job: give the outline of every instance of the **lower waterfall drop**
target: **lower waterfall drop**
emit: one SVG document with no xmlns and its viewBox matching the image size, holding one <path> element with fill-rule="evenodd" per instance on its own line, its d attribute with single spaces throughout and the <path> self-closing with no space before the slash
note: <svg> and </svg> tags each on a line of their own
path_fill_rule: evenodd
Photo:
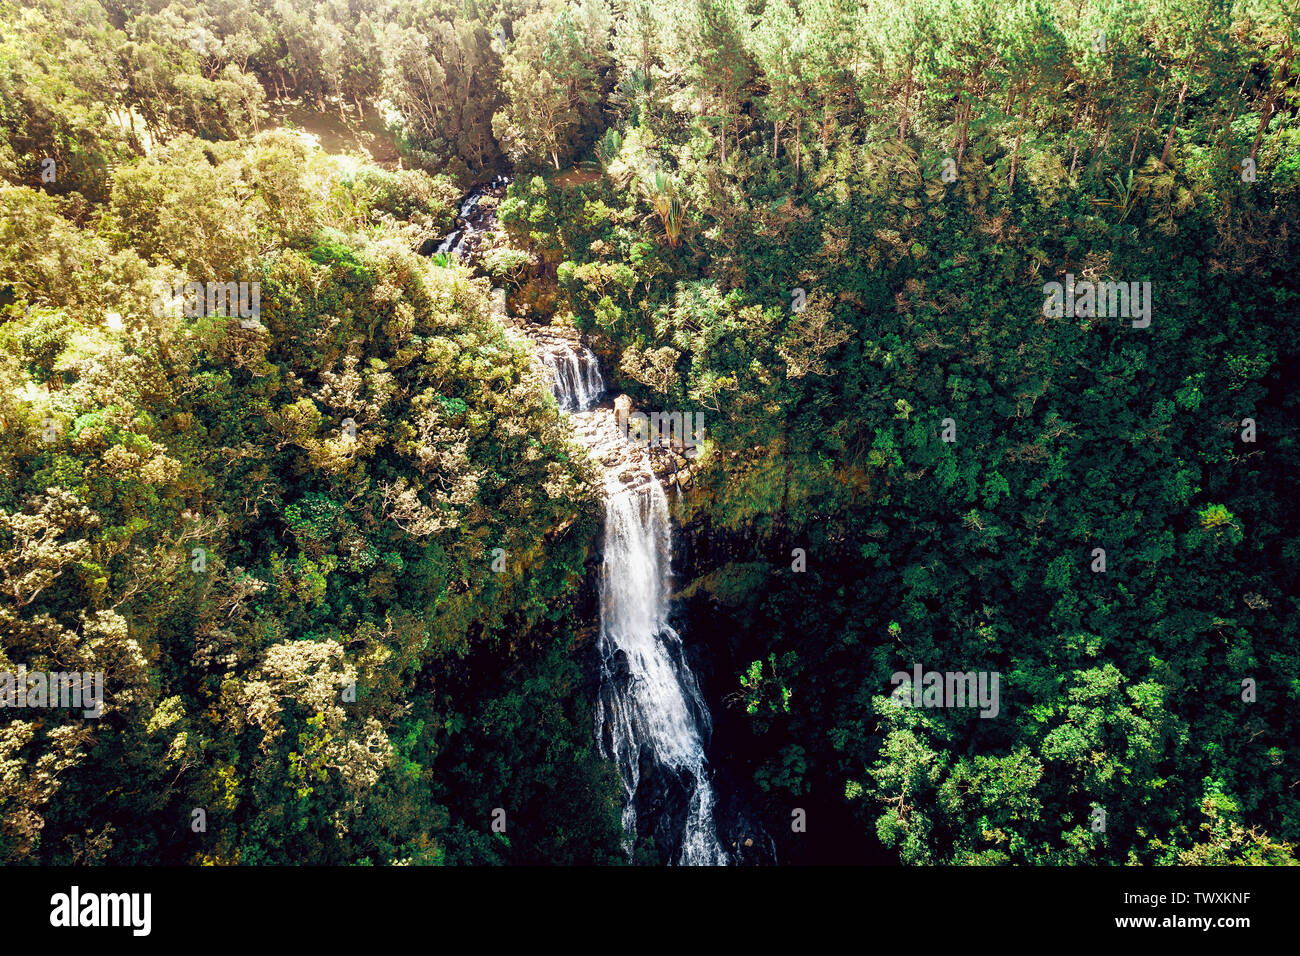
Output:
<svg viewBox="0 0 1300 956">
<path fill-rule="evenodd" d="M 596 735 L 603 753 L 617 764 L 624 788 L 623 828 L 629 852 L 638 834 L 639 805 L 646 796 L 658 803 L 655 836 L 675 842 L 668 852 L 680 865 L 725 865 L 729 859 L 718 839 L 713 817 L 714 797 L 704 751 L 712 720 L 686 659 L 681 638 L 667 622 L 671 568 L 671 532 L 665 492 L 645 461 L 643 470 L 624 486 L 619 475 L 607 475 L 607 506 L 601 586 L 600 652 L 602 661 L 601 688 L 596 707 Z M 666 804 L 679 803 L 672 819 L 665 820 Z M 657 779 L 646 781 L 645 771 L 651 770 Z M 641 791 L 650 782 L 651 794 Z"/>
</svg>

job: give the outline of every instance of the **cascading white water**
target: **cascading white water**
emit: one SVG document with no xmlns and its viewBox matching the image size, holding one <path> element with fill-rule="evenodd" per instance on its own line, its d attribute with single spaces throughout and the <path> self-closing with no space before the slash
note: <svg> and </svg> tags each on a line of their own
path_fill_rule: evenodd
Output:
<svg viewBox="0 0 1300 956">
<path fill-rule="evenodd" d="M 595 355 L 584 347 L 565 344 L 548 346 L 542 354 L 542 361 L 551 372 L 554 380 L 553 389 L 562 411 L 583 411 L 591 408 L 604 392 L 605 387 Z"/>
<path fill-rule="evenodd" d="M 602 754 L 616 763 L 625 791 L 623 818 L 625 845 L 630 854 L 639 833 L 638 804 L 649 804 L 655 817 L 653 833 L 673 861 L 687 865 L 725 864 L 731 861 L 717 838 L 713 814 L 715 801 L 704 749 L 712 722 L 697 682 L 686 661 L 681 637 L 668 623 L 671 565 L 671 530 L 666 496 L 643 448 L 622 443 L 609 410 L 592 410 L 606 390 L 597 358 L 590 350 L 557 334 L 538 342 L 538 358 L 550 371 L 560 409 L 572 414 L 579 438 L 589 444 L 606 466 L 606 514 L 599 642 L 603 676 L 596 706 L 595 732 Z M 435 249 L 461 258 L 472 253 L 476 234 L 490 228 L 495 217 L 480 208 L 480 198 L 508 182 L 502 176 L 468 194 L 460 207 L 458 227 Z M 506 312 L 503 290 L 493 311 Z"/>
<path fill-rule="evenodd" d="M 624 485 L 617 475 L 607 479 L 607 507 L 601 587 L 601 616 L 599 646 L 602 662 L 602 686 L 596 709 L 596 733 L 606 756 L 616 762 L 624 787 L 623 829 L 629 850 L 637 832 L 637 794 L 642 781 L 642 762 L 647 756 L 668 779 L 681 786 L 687 795 L 684 819 L 676 862 L 685 865 L 718 865 L 727 863 L 727 856 L 718 840 L 713 819 L 714 799 L 703 745 L 712 723 L 695 678 L 685 660 L 681 638 L 667 622 L 671 556 L 671 536 L 666 495 L 647 465 L 632 485 Z"/>
<path fill-rule="evenodd" d="M 498 195 L 509 182 L 509 178 L 501 175 L 495 177 L 488 183 L 474 187 L 463 199 L 458 210 L 457 227 L 444 238 L 439 245 L 428 251 L 455 256 L 462 261 L 466 258 L 476 237 L 491 230 L 495 224 L 495 217 L 490 204 L 485 207 L 483 203 L 484 197 Z"/>
<path fill-rule="evenodd" d="M 463 245 L 463 237 L 466 230 L 454 230 L 439 244 L 435 250 L 436 253 L 446 254 L 450 252 L 459 255 L 460 250 Z"/>
<path fill-rule="evenodd" d="M 571 412 L 579 434 L 605 463 L 606 509 L 599 640 L 602 674 L 595 714 L 595 732 L 601 751 L 617 765 L 624 789 L 623 828 L 629 854 L 639 834 L 638 804 L 652 804 L 658 817 L 653 828 L 657 841 L 669 842 L 668 858 L 683 865 L 720 865 L 730 861 L 717 836 L 713 816 L 715 800 L 704 750 L 712 719 L 686 658 L 681 638 L 668 622 L 671 569 L 671 530 L 667 498 L 644 449 L 620 438 L 609 409 L 589 411 L 605 390 L 596 356 L 583 346 L 549 340 L 539 346 L 539 358 L 551 371 L 560 408 Z"/>
</svg>

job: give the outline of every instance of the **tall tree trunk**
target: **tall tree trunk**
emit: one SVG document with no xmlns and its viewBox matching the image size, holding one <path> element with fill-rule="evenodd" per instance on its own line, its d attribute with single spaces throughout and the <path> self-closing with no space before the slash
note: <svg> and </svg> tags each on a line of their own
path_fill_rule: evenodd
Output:
<svg viewBox="0 0 1300 956">
<path fill-rule="evenodd" d="M 1146 126 L 1141 125 L 1136 129 L 1128 161 L 1128 166 L 1131 170 L 1135 161 L 1137 149 L 1140 143 L 1141 136 L 1148 126 L 1154 134 L 1158 116 L 1163 105 L 1168 83 L 1167 75 L 1157 96 L 1149 122 Z"/>
<path fill-rule="evenodd" d="M 1070 134 L 1070 138 L 1074 139 L 1074 135 L 1080 126 L 1086 126 L 1091 110 L 1090 104 L 1085 103 L 1082 113 L 1076 113 L 1071 120 Z M 1076 169 L 1079 150 L 1077 139 L 1073 147 L 1072 158 L 1068 176 L 1072 178 Z"/>
<path fill-rule="evenodd" d="M 1168 156 L 1171 150 L 1175 132 L 1180 121 L 1186 94 L 1190 84 L 1190 78 L 1182 84 L 1179 94 L 1174 118 L 1167 135 L 1160 159 L 1161 165 L 1167 165 Z"/>
<path fill-rule="evenodd" d="M 1253 141 L 1249 156 L 1252 160 L 1255 159 L 1257 151 L 1259 147 L 1268 124 L 1275 110 L 1274 101 L 1274 93 L 1271 91 L 1269 97 L 1259 123 L 1255 137 Z"/>
<path fill-rule="evenodd" d="M 972 102 L 966 102 L 964 105 L 963 113 L 959 131 L 958 148 L 956 160 L 956 167 L 960 170 L 964 156 L 964 152 L 968 144 L 969 124 L 973 106 Z"/>
<path fill-rule="evenodd" d="M 1225 122 L 1217 118 L 1209 138 L 1215 141 L 1216 146 L 1220 145 L 1223 138 L 1227 133 L 1235 119 L 1235 115 L 1240 105 L 1241 99 L 1250 76 L 1250 70 L 1248 67 L 1246 73 L 1233 100 L 1233 105 Z"/>
<path fill-rule="evenodd" d="M 963 97 L 964 89 L 964 83 L 960 83 L 957 93 L 957 107 L 954 116 L 954 135 L 949 147 L 950 152 L 954 147 L 958 147 L 958 155 L 960 158 L 960 148 L 962 137 L 962 130 L 966 107 Z M 956 165 L 961 166 L 959 158 Z"/>
<path fill-rule="evenodd" d="M 1028 82 L 1023 90 L 1023 100 L 1013 152 L 1010 170 L 1009 183 L 1009 190 L 1013 192 L 1018 162 L 1018 154 L 1021 142 L 1024 122 L 1027 114 L 1030 99 Z"/>
<path fill-rule="evenodd" d="M 1175 132 L 1181 120 L 1181 115 L 1187 91 L 1200 59 L 1202 50 L 1201 45 L 1209 26 L 1212 7 L 1207 5 L 1205 18 L 1198 38 L 1194 45 L 1195 52 L 1188 66 L 1188 75 L 1181 86 L 1174 117 L 1165 141 L 1160 160 L 1162 165 L 1167 165 L 1168 156 L 1171 150 Z"/>
<path fill-rule="evenodd" d="M 799 114 L 796 120 L 795 149 L 796 177 L 801 176 L 801 136 L 802 114 Z"/>
<path fill-rule="evenodd" d="M 1105 128 L 1101 133 L 1101 141 L 1099 145 L 1096 149 L 1093 157 L 1090 161 L 1090 166 L 1098 161 L 1104 156 L 1107 145 L 1112 124 L 1112 118 L 1108 118 Z"/>
<path fill-rule="evenodd" d="M 909 54 L 906 83 L 905 84 L 899 123 L 899 138 L 900 146 L 904 143 L 908 126 L 910 99 L 913 82 L 914 54 Z"/>
<path fill-rule="evenodd" d="M 1255 158 L 1268 124 L 1276 110 L 1276 101 L 1278 93 L 1278 84 L 1272 83 L 1270 89 L 1264 111 L 1253 142 L 1250 154 L 1251 160 Z M 1288 76 L 1291 53 L 1290 46 L 1288 43 L 1286 58 L 1279 72 L 1284 87 Z"/>
</svg>

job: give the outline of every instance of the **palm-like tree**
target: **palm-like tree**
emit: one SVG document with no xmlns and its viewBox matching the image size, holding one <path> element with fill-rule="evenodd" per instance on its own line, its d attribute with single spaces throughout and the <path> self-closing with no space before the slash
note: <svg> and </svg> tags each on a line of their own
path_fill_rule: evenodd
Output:
<svg viewBox="0 0 1300 956">
<path fill-rule="evenodd" d="M 652 177 L 641 180 L 648 200 L 663 226 L 670 248 L 674 248 L 678 245 L 685 222 L 686 206 L 679 194 L 677 184 L 672 177 L 661 171 L 655 171 Z"/>
<path fill-rule="evenodd" d="M 1119 222 L 1123 223 L 1133 208 L 1137 197 L 1137 191 L 1133 182 L 1133 172 L 1130 168 L 1125 179 L 1121 179 L 1118 174 L 1112 176 L 1106 183 L 1114 195 L 1114 199 L 1096 199 L 1090 200 L 1094 205 L 1109 206 L 1119 209 L 1121 213 Z"/>
</svg>

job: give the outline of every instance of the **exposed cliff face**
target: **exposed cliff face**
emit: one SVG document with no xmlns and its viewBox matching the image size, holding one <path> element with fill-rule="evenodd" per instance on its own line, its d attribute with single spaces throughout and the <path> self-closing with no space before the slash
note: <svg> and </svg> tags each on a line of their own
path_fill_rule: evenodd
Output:
<svg viewBox="0 0 1300 956">
<path fill-rule="evenodd" d="M 711 756 L 717 769 L 715 784 L 718 795 L 719 836 L 741 865 L 768 865 L 790 860 L 792 847 L 784 845 L 783 831 L 789 831 L 789 810 L 758 791 L 753 778 L 759 752 L 746 713 L 736 697 L 739 676 L 748 664 L 736 610 L 725 605 L 706 587 L 700 587 L 703 579 L 731 561 L 753 561 L 761 548 L 760 536 L 752 529 L 733 531 L 715 528 L 709 520 L 706 508 L 696 508 L 687 523 L 681 525 L 676 540 L 675 614 L 693 636 L 691 662 L 714 716 Z"/>
</svg>

